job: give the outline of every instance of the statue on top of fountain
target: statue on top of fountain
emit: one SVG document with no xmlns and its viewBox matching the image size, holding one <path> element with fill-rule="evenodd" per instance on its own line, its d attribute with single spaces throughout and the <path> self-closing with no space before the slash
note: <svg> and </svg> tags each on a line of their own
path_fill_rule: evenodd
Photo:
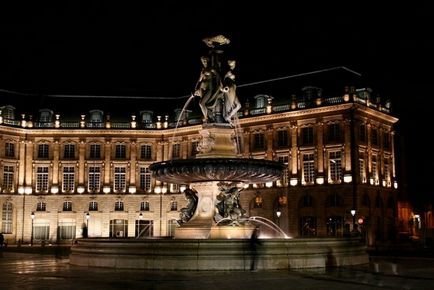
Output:
<svg viewBox="0 0 434 290">
<path fill-rule="evenodd" d="M 223 76 L 223 71 L 221 59 L 223 52 L 220 47 L 231 42 L 231 41 L 222 35 L 203 39 L 206 45 L 211 48 L 208 56 L 201 56 L 202 67 L 203 66 L 197 83 L 195 87 L 194 95 L 200 97 L 199 105 L 202 111 L 204 123 L 228 123 L 233 126 L 233 120 L 241 106 L 236 93 L 235 75 L 233 71 L 236 64 L 235 60 L 227 60 L 227 67 L 224 68 L 226 72 Z"/>
</svg>

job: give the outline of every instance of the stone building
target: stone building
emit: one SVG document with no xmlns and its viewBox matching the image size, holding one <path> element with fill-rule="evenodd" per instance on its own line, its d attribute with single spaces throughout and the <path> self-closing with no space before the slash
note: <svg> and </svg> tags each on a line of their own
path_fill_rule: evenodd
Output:
<svg viewBox="0 0 434 290">
<path fill-rule="evenodd" d="M 70 118 L 43 108 L 31 116 L 18 113 L 22 109 L 4 103 L 0 115 L 0 193 L 1 231 L 9 243 L 68 243 L 78 237 L 123 237 L 172 236 L 176 228 L 179 210 L 187 204 L 181 191 L 186 184 L 164 184 L 152 179 L 149 167 L 153 162 L 194 157 L 200 139 L 201 119 L 190 112 L 175 111 L 177 116 L 159 115 L 159 111 L 140 110 L 125 120 L 115 120 L 101 110 L 91 110 L 87 113 Z M 283 180 L 262 184 L 246 184 L 241 196 L 242 205 L 249 216 L 262 216 L 278 224 L 290 237 L 320 237 L 349 235 L 356 231 L 366 238 L 367 244 L 372 245 L 378 240 L 393 239 L 397 233 L 397 184 L 395 168 L 394 125 L 398 119 L 390 115 L 390 103 L 372 97 L 370 89 L 345 88 L 342 93 L 327 97 L 318 87 L 304 87 L 300 95 L 279 99 L 266 95 L 257 95 L 238 112 L 239 126 L 234 130 L 240 157 L 276 160 L 288 165 Z"/>
</svg>

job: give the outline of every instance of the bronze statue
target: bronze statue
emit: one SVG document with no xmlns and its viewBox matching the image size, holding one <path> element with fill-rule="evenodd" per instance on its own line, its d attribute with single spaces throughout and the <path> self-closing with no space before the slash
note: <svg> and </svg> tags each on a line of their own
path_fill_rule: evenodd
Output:
<svg viewBox="0 0 434 290">
<path fill-rule="evenodd" d="M 184 193 L 185 197 L 188 202 L 186 207 L 180 209 L 180 220 L 176 221 L 180 224 L 188 222 L 193 216 L 195 212 L 198 202 L 198 200 L 197 191 L 196 191 L 192 189 L 188 188 L 184 190 Z"/>
<path fill-rule="evenodd" d="M 223 77 L 221 58 L 223 51 L 218 48 L 230 42 L 230 40 L 221 35 L 209 38 L 203 40 L 211 49 L 208 56 L 201 56 L 202 68 L 199 79 L 195 87 L 194 95 L 200 97 L 199 105 L 201 109 L 204 119 L 204 123 L 228 123 L 233 125 L 233 120 L 241 106 L 236 94 L 235 75 L 233 71 L 235 67 L 235 60 L 228 60 L 227 63 L 228 68 L 226 73 Z"/>
</svg>

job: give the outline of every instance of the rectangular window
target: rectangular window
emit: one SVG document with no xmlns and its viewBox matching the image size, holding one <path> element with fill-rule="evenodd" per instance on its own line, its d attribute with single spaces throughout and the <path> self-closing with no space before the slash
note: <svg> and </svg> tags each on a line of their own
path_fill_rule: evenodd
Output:
<svg viewBox="0 0 434 290">
<path fill-rule="evenodd" d="M 63 211 L 72 211 L 72 202 L 70 201 L 65 201 L 63 204 Z"/>
<path fill-rule="evenodd" d="M 90 150 L 89 155 L 90 159 L 100 159 L 101 157 L 101 148 L 100 144 L 91 144 L 90 146 Z"/>
<path fill-rule="evenodd" d="M 12 191 L 14 187 L 14 167 L 12 166 L 4 166 L 3 169 L 3 189 L 8 191 Z"/>
<path fill-rule="evenodd" d="M 139 178 L 140 182 L 140 189 L 145 191 L 148 192 L 150 191 L 151 187 L 151 173 L 148 167 L 142 167 L 141 166 L 139 175 L 140 174 Z"/>
<path fill-rule="evenodd" d="M 365 124 L 361 124 L 359 127 L 359 138 L 360 142 L 366 142 L 366 128 Z"/>
<path fill-rule="evenodd" d="M 98 192 L 100 191 L 101 177 L 100 167 L 96 166 L 91 166 L 89 167 L 88 176 L 88 191 L 91 192 Z"/>
<path fill-rule="evenodd" d="M 150 205 L 149 201 L 144 201 L 142 202 L 141 202 L 140 206 L 140 210 L 143 211 L 149 211 L 150 209 Z"/>
<path fill-rule="evenodd" d="M 125 192 L 126 190 L 126 171 L 125 167 L 115 167 L 114 186 L 114 190 L 118 192 Z"/>
<path fill-rule="evenodd" d="M 178 143 L 172 145 L 172 158 L 179 158 L 181 157 L 180 153 L 181 153 L 180 147 L 181 148 L 180 144 Z"/>
<path fill-rule="evenodd" d="M 72 166 L 67 166 L 63 167 L 63 192 L 70 192 L 74 191 L 75 177 L 74 167 Z"/>
<path fill-rule="evenodd" d="M 75 237 L 76 229 L 75 222 L 59 222 L 58 229 L 58 239 L 61 240 L 67 240 L 74 239 Z"/>
<path fill-rule="evenodd" d="M 371 144 L 377 146 L 378 146 L 378 133 L 377 129 L 372 128 L 371 131 Z"/>
<path fill-rule="evenodd" d="M 90 201 L 92 202 L 89 202 L 89 211 L 98 211 L 98 202 L 94 201 Z"/>
<path fill-rule="evenodd" d="M 124 203 L 121 201 L 116 201 L 115 204 L 115 211 L 123 211 L 124 209 Z"/>
<path fill-rule="evenodd" d="M 331 142 L 340 142 L 341 140 L 341 131 L 340 124 L 338 123 L 333 123 L 328 126 L 328 141 Z"/>
<path fill-rule="evenodd" d="M 39 192 L 48 192 L 48 166 L 44 166 L 42 167 L 37 167 L 36 174 L 36 191 Z"/>
<path fill-rule="evenodd" d="M 49 145 L 47 144 L 39 144 L 38 147 L 38 158 L 42 159 L 46 159 L 49 158 Z"/>
<path fill-rule="evenodd" d="M 287 176 L 289 175 L 287 166 L 288 164 L 289 159 L 288 155 L 281 155 L 283 156 L 278 156 L 278 161 L 283 164 L 286 165 L 284 170 L 282 179 L 281 179 L 276 182 L 277 186 L 287 186 L 288 184 L 289 177 Z"/>
<path fill-rule="evenodd" d="M 277 133 L 277 146 L 280 147 L 288 147 L 289 145 L 288 131 L 286 130 L 278 130 Z"/>
<path fill-rule="evenodd" d="M 4 202 L 2 208 L 2 223 L 1 232 L 5 234 L 11 234 L 12 232 L 13 210 L 12 203 L 10 202 Z"/>
<path fill-rule="evenodd" d="M 314 182 L 314 154 L 312 153 L 308 154 L 303 154 L 303 179 L 305 184 L 313 184 Z"/>
<path fill-rule="evenodd" d="M 254 150 L 264 150 L 265 148 L 265 138 L 264 133 L 255 133 L 254 136 Z"/>
<path fill-rule="evenodd" d="M 390 149 L 390 143 L 389 134 L 386 132 L 384 132 L 383 135 L 383 145 L 384 149 Z"/>
<path fill-rule="evenodd" d="M 366 168 L 365 164 L 364 153 L 359 153 L 359 174 L 361 183 L 366 183 Z"/>
<path fill-rule="evenodd" d="M 151 160 L 152 158 L 152 146 L 150 145 L 142 145 L 140 149 L 141 152 L 140 157 L 141 155 L 141 159 L 147 160 Z"/>
<path fill-rule="evenodd" d="M 38 202 L 37 204 L 36 211 L 46 211 L 46 203 L 44 202 Z"/>
<path fill-rule="evenodd" d="M 313 145 L 314 143 L 314 134 L 313 127 L 304 127 L 301 132 L 302 134 L 302 145 L 306 146 L 307 145 Z"/>
<path fill-rule="evenodd" d="M 330 182 L 334 183 L 341 182 L 342 178 L 342 170 L 341 153 L 340 151 L 336 151 L 334 152 L 330 152 L 329 155 L 329 170 Z"/>
<path fill-rule="evenodd" d="M 15 144 L 13 143 L 8 142 L 6 143 L 5 144 L 5 157 L 9 157 L 14 158 L 15 156 Z"/>
<path fill-rule="evenodd" d="M 48 224 L 36 224 L 33 229 L 34 235 L 34 240 L 39 241 L 45 241 L 49 240 L 49 235 L 50 229 Z"/>
<path fill-rule="evenodd" d="M 72 159 L 75 158 L 75 145 L 73 144 L 65 144 L 64 149 L 64 158 L 68 159 Z"/>
<path fill-rule="evenodd" d="M 384 162 L 384 177 L 386 182 L 386 186 L 390 186 L 391 181 L 390 180 L 390 172 L 389 159 L 385 159 Z"/>
<path fill-rule="evenodd" d="M 372 156 L 372 176 L 374 184 L 378 184 L 378 173 L 377 162 L 377 158 L 376 156 Z"/>
<path fill-rule="evenodd" d="M 115 147 L 115 158 L 123 159 L 126 158 L 126 145 L 122 144 L 117 144 Z"/>
</svg>

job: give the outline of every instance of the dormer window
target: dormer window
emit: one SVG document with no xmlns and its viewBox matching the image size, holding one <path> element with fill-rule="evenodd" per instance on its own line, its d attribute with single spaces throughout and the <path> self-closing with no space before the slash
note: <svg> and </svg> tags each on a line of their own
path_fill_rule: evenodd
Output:
<svg viewBox="0 0 434 290">
<path fill-rule="evenodd" d="M 42 123 L 51 123 L 53 119 L 53 111 L 48 109 L 43 109 L 39 110 L 39 122 Z"/>
</svg>

